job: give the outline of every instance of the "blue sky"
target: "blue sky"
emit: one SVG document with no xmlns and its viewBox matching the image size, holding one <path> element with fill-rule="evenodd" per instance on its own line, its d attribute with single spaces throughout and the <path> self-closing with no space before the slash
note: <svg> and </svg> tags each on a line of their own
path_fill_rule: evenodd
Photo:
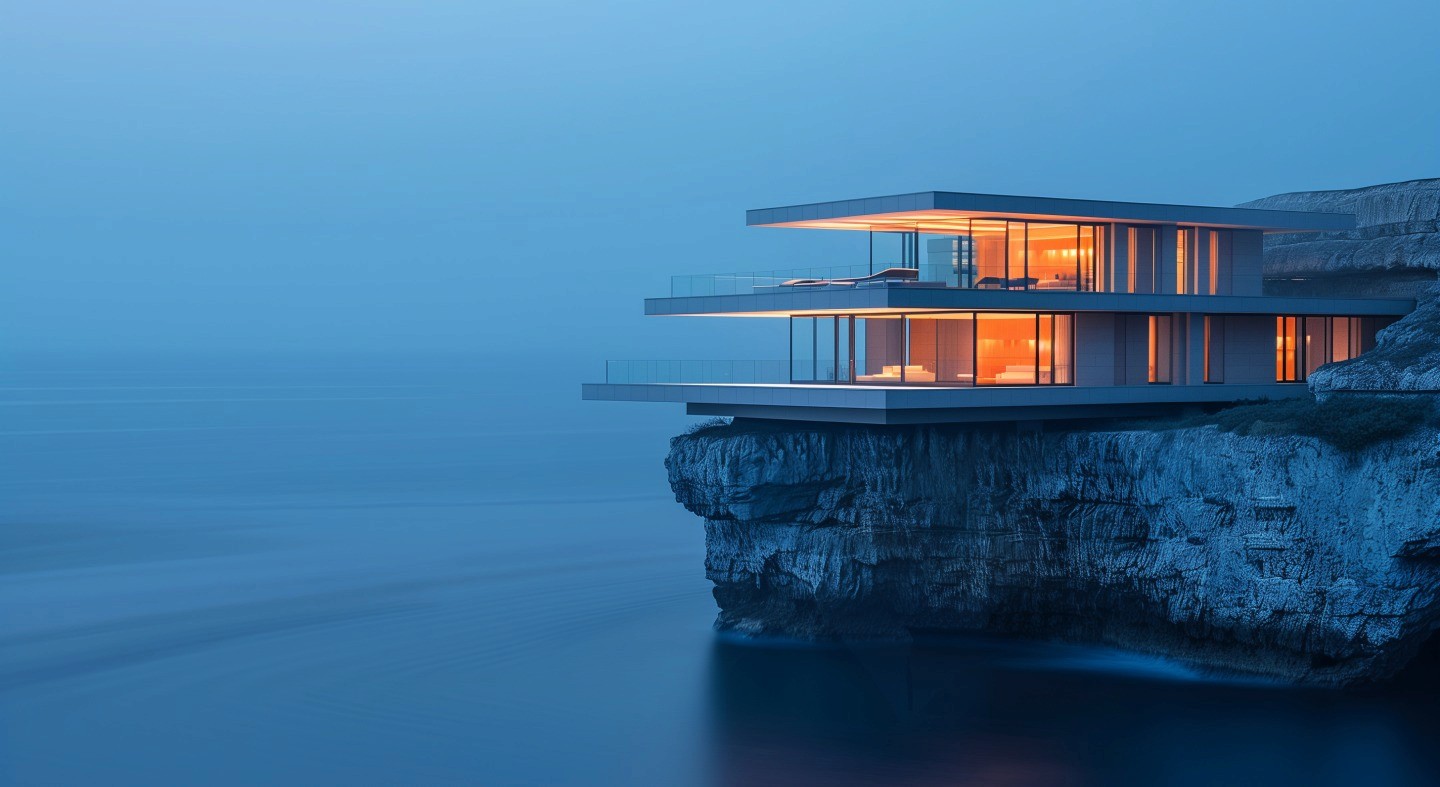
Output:
<svg viewBox="0 0 1440 787">
<path fill-rule="evenodd" d="M 1225 204 L 1288 190 L 1344 187 L 1440 175 L 1440 63 L 1432 40 L 1440 15 L 1436 3 L 795 3 L 321 2 L 46 2 L 0 8 L 4 145 L 0 147 L 0 232 L 6 257 L 0 287 L 0 326 L 11 350 L 120 352 L 163 350 L 502 350 L 547 359 L 780 357 L 784 330 L 766 321 L 641 320 L 640 299 L 666 292 L 669 275 L 848 263 L 864 256 L 863 236 L 743 228 L 744 208 L 934 189 Z"/>
</svg>

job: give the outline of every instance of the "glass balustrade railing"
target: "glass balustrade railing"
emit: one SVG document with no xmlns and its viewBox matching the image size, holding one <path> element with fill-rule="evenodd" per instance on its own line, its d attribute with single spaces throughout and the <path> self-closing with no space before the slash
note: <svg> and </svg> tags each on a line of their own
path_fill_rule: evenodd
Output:
<svg viewBox="0 0 1440 787">
<path fill-rule="evenodd" d="M 869 264 L 858 265 L 802 268 L 742 273 L 733 273 L 673 276 L 671 280 L 671 297 L 709 296 L 751 294 L 758 288 L 777 287 L 789 282 L 816 281 L 864 277 L 872 273 Z"/>
<path fill-rule="evenodd" d="M 605 383 L 620 384 L 692 383 L 766 384 L 791 382 L 789 362 L 782 360 L 610 360 L 606 362 Z"/>
</svg>

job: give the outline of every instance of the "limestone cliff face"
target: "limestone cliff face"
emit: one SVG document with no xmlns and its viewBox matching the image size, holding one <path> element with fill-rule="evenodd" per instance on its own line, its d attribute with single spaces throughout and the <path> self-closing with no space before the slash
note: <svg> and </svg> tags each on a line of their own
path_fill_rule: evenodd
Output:
<svg viewBox="0 0 1440 787">
<path fill-rule="evenodd" d="M 824 639 L 905 638 L 924 631 L 980 631 L 1096 641 L 1303 682 L 1345 684 L 1382 678 L 1403 665 L 1440 626 L 1440 435 L 1430 426 L 1349 454 L 1310 436 L 1224 433 L 1215 427 L 1091 429 L 1024 435 L 1003 428 L 871 427 L 737 423 L 675 438 L 666 464 L 678 501 L 706 520 L 708 574 L 714 582 L 722 629 Z M 1362 227 L 1350 233 L 1267 238 L 1266 265 L 1275 291 L 1416 296 L 1421 308 L 1381 333 L 1376 350 L 1353 361 L 1324 367 L 1310 378 L 1317 396 L 1432 398 L 1440 389 L 1440 301 L 1432 290 L 1440 263 L 1440 179 L 1351 190 L 1280 195 L 1249 204 L 1280 209 L 1357 210 Z"/>
<path fill-rule="evenodd" d="M 675 438 L 666 464 L 679 502 L 707 520 L 707 571 L 721 610 L 717 626 L 733 630 L 824 639 L 904 638 L 923 631 L 982 631 L 1098 641 L 1218 666 L 1316 683 L 1347 683 L 1386 675 L 1408 659 L 1440 623 L 1440 437 L 1429 429 L 1351 456 L 1310 437 L 1240 437 L 1211 427 L 1165 431 L 1086 431 L 1036 435 L 931 427 L 878 428 L 778 427 L 739 423 Z"/>
<path fill-rule="evenodd" d="M 1265 258 L 1267 275 L 1277 277 L 1329 276 L 1370 273 L 1369 281 L 1384 281 L 1387 277 L 1375 274 L 1426 273 L 1431 281 L 1440 269 L 1440 179 L 1427 179 L 1348 190 L 1280 194 L 1246 203 L 1242 207 L 1357 213 L 1357 229 L 1351 232 L 1267 236 Z M 1364 288 L 1367 278 L 1356 278 L 1350 285 Z"/>
</svg>

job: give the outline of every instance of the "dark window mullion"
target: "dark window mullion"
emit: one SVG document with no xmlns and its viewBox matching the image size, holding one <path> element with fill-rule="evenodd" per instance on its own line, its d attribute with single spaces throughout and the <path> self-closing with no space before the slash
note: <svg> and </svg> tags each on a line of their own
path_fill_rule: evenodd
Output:
<svg viewBox="0 0 1440 787">
<path fill-rule="evenodd" d="M 1041 380 L 1040 373 L 1040 313 L 1034 314 L 1034 320 L 1032 328 L 1032 334 L 1035 338 L 1036 342 L 1034 353 L 1034 362 L 1032 380 L 1032 384 L 1039 384 Z M 1027 229 L 1027 249 L 1028 247 L 1028 227 Z M 1028 279 L 1028 261 L 1026 274 Z M 1027 252 L 1027 261 L 1028 259 L 1028 250 Z"/>
</svg>

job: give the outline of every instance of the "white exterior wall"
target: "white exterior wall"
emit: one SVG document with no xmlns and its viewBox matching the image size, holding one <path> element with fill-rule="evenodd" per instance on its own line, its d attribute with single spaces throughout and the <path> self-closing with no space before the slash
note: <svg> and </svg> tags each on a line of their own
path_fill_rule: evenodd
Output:
<svg viewBox="0 0 1440 787">
<path fill-rule="evenodd" d="M 1236 230 L 1231 233 L 1232 239 L 1232 268 L 1230 278 L 1231 294 L 1245 296 L 1263 296 L 1263 233 L 1257 230 Z"/>
<path fill-rule="evenodd" d="M 1075 317 L 1075 384 L 1081 386 L 1110 386 L 1115 384 L 1116 340 L 1114 315 L 1101 313 L 1077 313 Z"/>
<path fill-rule="evenodd" d="M 1162 294 L 1177 294 L 1179 283 L 1177 279 L 1177 249 L 1178 227 L 1172 224 L 1159 226 L 1158 252 L 1156 266 L 1157 287 L 1154 292 Z"/>
<path fill-rule="evenodd" d="M 1275 320 L 1274 316 L 1226 315 L 1225 319 L 1224 384 L 1275 383 Z"/>
<path fill-rule="evenodd" d="M 1173 379 L 1174 384 L 1200 385 L 1204 383 L 1204 316 L 1200 314 L 1174 314 L 1174 324 L 1177 334 L 1176 341 L 1183 346 L 1183 352 L 1175 354 L 1175 373 Z"/>
</svg>

